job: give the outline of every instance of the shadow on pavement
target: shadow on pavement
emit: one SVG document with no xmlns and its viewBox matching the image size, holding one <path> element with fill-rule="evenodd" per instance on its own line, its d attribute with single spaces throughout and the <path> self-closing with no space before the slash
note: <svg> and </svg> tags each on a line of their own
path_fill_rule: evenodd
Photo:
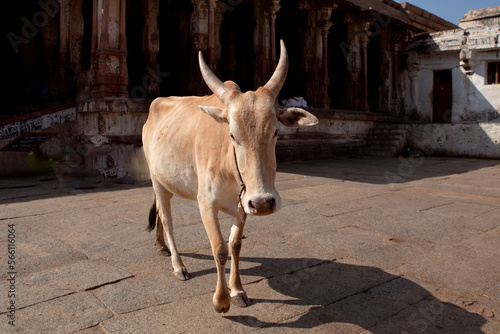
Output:
<svg viewBox="0 0 500 334">
<path fill-rule="evenodd" d="M 269 285 L 276 293 L 269 293 L 269 298 L 252 299 L 252 305 L 260 312 L 252 313 L 252 306 L 243 311 L 254 315 L 224 316 L 230 320 L 251 328 L 290 328 L 309 329 L 332 323 L 357 325 L 377 334 L 398 333 L 483 333 L 481 328 L 487 321 L 482 317 L 449 303 L 442 302 L 434 297 L 429 291 L 407 278 L 390 274 L 379 268 L 334 262 L 311 258 L 281 258 L 241 257 L 242 267 L 249 262 L 258 265 L 241 271 L 241 276 L 258 276 L 266 278 Z M 270 321 L 269 317 L 276 319 L 282 317 L 290 305 L 309 306 L 304 313 L 277 323 Z M 213 261 L 211 256 L 196 254 L 183 254 L 183 256 Z M 211 273 L 215 273 L 215 269 L 211 269 L 192 273 L 193 278 Z M 265 304 L 282 304 L 276 308 Z"/>
<path fill-rule="evenodd" d="M 500 164 L 500 160 L 488 159 L 460 158 L 442 157 L 428 157 L 421 155 L 422 156 L 408 157 L 400 156 L 396 158 L 359 157 L 351 158 L 340 158 L 336 160 L 328 160 L 304 162 L 284 163 L 278 165 L 278 172 L 288 174 L 297 174 L 307 176 L 329 178 L 347 181 L 375 184 L 394 184 L 403 183 L 431 178 L 446 177 L 453 175 L 462 174 L 484 168 L 496 166 Z"/>
<path fill-rule="evenodd" d="M 149 180 L 145 181 L 141 180 L 135 181 L 131 179 L 79 178 L 68 178 L 63 181 L 59 181 L 55 175 L 44 175 L 36 177 L 24 177 L 0 178 L 0 203 L 4 204 L 21 203 L 37 200 L 77 195 L 82 194 L 118 191 L 142 187 L 151 187 L 151 183 Z"/>
</svg>

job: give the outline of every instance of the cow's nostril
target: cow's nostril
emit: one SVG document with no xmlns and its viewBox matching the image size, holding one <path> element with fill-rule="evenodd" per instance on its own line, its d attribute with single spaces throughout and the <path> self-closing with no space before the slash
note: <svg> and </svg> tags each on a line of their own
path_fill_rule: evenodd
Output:
<svg viewBox="0 0 500 334">
<path fill-rule="evenodd" d="M 268 200 L 267 201 L 268 206 L 271 211 L 275 211 L 274 210 L 276 206 L 276 200 L 273 198 L 272 198 Z"/>
</svg>

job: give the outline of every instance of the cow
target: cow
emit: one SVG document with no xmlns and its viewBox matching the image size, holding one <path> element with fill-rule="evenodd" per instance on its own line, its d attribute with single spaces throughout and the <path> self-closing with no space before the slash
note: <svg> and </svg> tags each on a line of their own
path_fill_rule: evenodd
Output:
<svg viewBox="0 0 500 334">
<path fill-rule="evenodd" d="M 231 301 L 242 308 L 251 304 L 243 288 L 239 273 L 239 256 L 242 243 L 243 229 L 248 215 L 264 216 L 275 212 L 281 207 L 281 199 L 275 188 L 276 164 L 275 149 L 278 132 L 278 121 L 288 127 L 312 126 L 318 123 L 317 117 L 302 109 L 278 107 L 277 97 L 284 83 L 288 69 L 288 57 L 284 42 L 280 41 L 280 58 L 274 73 L 266 84 L 255 91 L 242 92 L 237 84 L 231 81 L 221 82 L 207 65 L 201 52 L 199 52 L 199 65 L 203 79 L 213 93 L 209 96 L 161 97 L 151 102 L 148 118 L 144 126 L 142 135 L 144 152 L 148 163 L 154 196 L 149 216 L 149 231 L 156 229 L 156 241 L 157 251 L 171 256 L 174 277 L 183 281 L 190 278 L 178 252 L 173 235 L 173 225 L 170 201 L 174 194 L 187 199 L 197 200 L 203 224 L 209 239 L 217 270 L 217 284 L 213 299 L 215 310 L 219 313 L 229 311 Z M 223 237 L 218 219 L 219 210 L 235 218 L 227 245 Z M 231 269 L 228 283 L 225 276 L 225 263 L 231 254 Z"/>
</svg>

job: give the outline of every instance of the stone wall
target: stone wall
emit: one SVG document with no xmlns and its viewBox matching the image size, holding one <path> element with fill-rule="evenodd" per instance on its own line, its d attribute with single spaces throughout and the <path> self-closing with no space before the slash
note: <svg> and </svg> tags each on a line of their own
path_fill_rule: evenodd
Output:
<svg viewBox="0 0 500 334">
<path fill-rule="evenodd" d="M 498 123 L 478 123 L 474 124 L 408 124 L 403 127 L 408 130 L 408 146 L 414 150 L 418 150 L 427 156 L 445 156 L 468 157 L 487 158 L 500 159 L 500 127 Z"/>
</svg>

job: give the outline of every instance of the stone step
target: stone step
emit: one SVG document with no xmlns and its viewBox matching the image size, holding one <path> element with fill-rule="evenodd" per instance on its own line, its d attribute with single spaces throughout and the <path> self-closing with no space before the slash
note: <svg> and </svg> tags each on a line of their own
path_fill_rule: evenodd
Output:
<svg viewBox="0 0 500 334">
<path fill-rule="evenodd" d="M 387 157 L 396 156 L 401 153 L 406 143 L 406 130 L 400 128 L 394 124 L 378 124 L 370 132 L 368 136 L 349 136 L 345 133 L 334 133 L 297 129 L 297 131 L 280 133 L 276 149 L 276 153 L 278 161 L 315 160 L 333 158 L 339 155 L 356 155 L 360 154 L 370 156 L 385 156 Z"/>
<path fill-rule="evenodd" d="M 313 140 L 286 140 L 278 141 L 276 148 L 276 156 L 278 162 L 297 161 L 304 161 L 319 160 L 332 159 L 337 156 L 356 155 L 359 153 L 361 147 L 365 144 L 364 140 L 337 140 L 333 139 Z"/>
<path fill-rule="evenodd" d="M 394 125 L 379 125 L 371 131 L 366 140 L 367 144 L 362 148 L 361 153 L 364 155 L 370 156 L 393 157 L 399 155 L 404 149 L 406 145 L 406 139 L 407 137 L 405 129 L 401 129 Z"/>
</svg>

